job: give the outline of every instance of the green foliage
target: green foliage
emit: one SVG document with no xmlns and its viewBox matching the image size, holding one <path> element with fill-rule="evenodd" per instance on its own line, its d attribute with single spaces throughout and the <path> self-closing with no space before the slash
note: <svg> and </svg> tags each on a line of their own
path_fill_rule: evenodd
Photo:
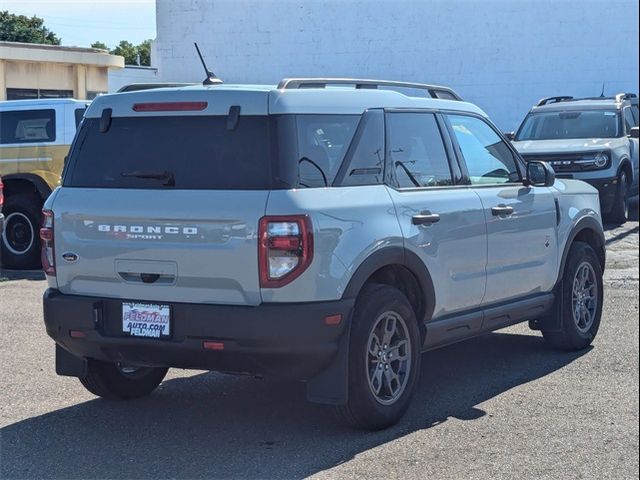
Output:
<svg viewBox="0 0 640 480">
<path fill-rule="evenodd" d="M 140 64 L 146 66 L 150 66 L 151 60 L 151 40 L 146 40 L 137 46 L 138 53 L 140 57 Z"/>
<path fill-rule="evenodd" d="M 108 47 L 103 42 L 97 41 L 91 44 L 92 48 L 98 48 L 108 50 L 111 54 L 123 56 L 124 58 L 125 65 L 138 65 L 138 55 L 139 57 L 140 65 L 145 66 L 150 66 L 151 40 L 146 40 L 137 46 L 123 39 L 114 49 L 109 50 Z"/>
<path fill-rule="evenodd" d="M 129 64 L 133 65 L 136 64 L 137 54 L 137 48 L 131 43 L 123 39 L 111 52 L 112 54 L 117 55 L 123 56 L 125 64 Z"/>
<path fill-rule="evenodd" d="M 43 19 L 35 16 L 30 17 L 12 14 L 7 11 L 0 11 L 0 41 L 60 45 L 61 41 L 56 35 L 45 27 Z"/>
<path fill-rule="evenodd" d="M 91 47 L 93 48 L 107 50 L 107 51 L 109 50 L 107 46 L 107 45 L 102 42 L 98 41 L 91 43 Z"/>
</svg>

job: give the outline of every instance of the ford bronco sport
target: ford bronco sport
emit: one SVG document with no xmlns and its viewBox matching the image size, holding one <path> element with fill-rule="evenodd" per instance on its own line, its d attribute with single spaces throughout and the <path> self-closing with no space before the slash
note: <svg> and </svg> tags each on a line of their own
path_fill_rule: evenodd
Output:
<svg viewBox="0 0 640 480">
<path fill-rule="evenodd" d="M 406 409 L 420 375 L 422 352 L 525 321 L 555 347 L 572 350 L 588 347 L 599 328 L 603 298 L 602 279 L 606 252 L 596 189 L 578 180 L 555 180 L 553 170 L 543 162 L 525 163 L 479 108 L 463 101 L 449 88 L 384 81 L 316 78 L 283 80 L 278 86 L 217 85 L 161 89 L 101 96 L 91 104 L 73 144 L 62 182 L 45 204 L 42 260 L 50 288 L 44 293 L 44 318 L 48 334 L 56 341 L 56 373 L 76 377 L 94 394 L 109 398 L 136 398 L 153 392 L 170 367 L 268 374 L 306 382 L 308 400 L 334 405 L 343 418 L 362 428 L 383 428 L 397 421 Z"/>
<path fill-rule="evenodd" d="M 541 160 L 550 162 L 558 177 L 580 179 L 599 189 L 601 208 L 605 220 L 618 224 L 626 222 L 629 208 L 628 197 L 638 193 L 639 164 L 638 151 L 638 97 L 634 94 L 622 93 L 611 98 L 603 97 L 580 99 L 567 96 L 544 98 L 530 111 L 515 135 L 514 144 L 525 160 Z"/>
<path fill-rule="evenodd" d="M 38 268 L 40 264 L 40 245 L 38 230 L 42 222 L 41 212 L 44 201 L 59 183 L 64 161 L 88 102 L 65 98 L 53 99 L 15 100 L 0 102 L 0 172 L 5 184 L 5 206 L 6 228 L 0 239 L 0 265 L 9 268 Z"/>
</svg>

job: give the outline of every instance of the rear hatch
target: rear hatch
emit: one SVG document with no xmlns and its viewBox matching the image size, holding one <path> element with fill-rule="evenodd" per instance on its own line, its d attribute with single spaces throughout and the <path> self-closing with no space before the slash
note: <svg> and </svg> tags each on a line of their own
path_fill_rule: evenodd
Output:
<svg viewBox="0 0 640 480">
<path fill-rule="evenodd" d="M 57 285 L 62 293 L 153 301 L 256 305 L 260 303 L 257 240 L 258 223 L 265 211 L 271 177 L 266 92 L 201 91 L 163 93 L 159 91 L 101 97 L 91 105 L 73 146 L 62 185 L 53 202 Z"/>
</svg>

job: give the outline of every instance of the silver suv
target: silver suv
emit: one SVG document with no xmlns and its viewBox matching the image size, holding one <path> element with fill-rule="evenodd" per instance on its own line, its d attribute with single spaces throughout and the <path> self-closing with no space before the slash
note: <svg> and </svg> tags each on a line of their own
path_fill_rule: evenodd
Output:
<svg viewBox="0 0 640 480">
<path fill-rule="evenodd" d="M 570 350 L 587 348 L 598 331 L 603 301 L 602 278 L 606 252 L 596 189 L 580 181 L 555 180 L 553 170 L 543 162 L 525 163 L 479 108 L 463 101 L 451 89 L 428 85 L 353 79 L 288 79 L 275 86 L 192 86 L 99 96 L 89 107 L 71 149 L 62 182 L 45 204 L 42 257 L 50 288 L 44 294 L 44 318 L 48 334 L 56 341 L 56 373 L 78 377 L 87 390 L 106 398 L 136 398 L 153 392 L 171 367 L 268 374 L 305 382 L 310 401 L 332 404 L 352 425 L 379 429 L 395 423 L 405 411 L 420 376 L 421 353 L 526 320 L 554 346 Z"/>
<path fill-rule="evenodd" d="M 526 160 L 546 161 L 552 164 L 558 178 L 573 178 L 582 180 L 597 188 L 600 194 L 601 210 L 605 219 L 613 223 L 624 223 L 628 217 L 628 198 L 638 193 L 639 162 L 638 153 L 638 97 L 634 94 L 622 93 L 610 98 L 603 97 L 579 99 L 568 96 L 543 98 L 527 115 L 514 137 L 514 145 Z"/>
</svg>

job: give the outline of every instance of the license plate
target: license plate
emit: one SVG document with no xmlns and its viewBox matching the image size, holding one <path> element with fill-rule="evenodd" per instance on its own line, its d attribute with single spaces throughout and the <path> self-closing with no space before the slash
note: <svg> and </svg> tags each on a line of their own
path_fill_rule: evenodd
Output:
<svg viewBox="0 0 640 480">
<path fill-rule="evenodd" d="M 123 302 L 122 307 L 122 326 L 123 332 L 135 337 L 158 338 L 165 338 L 170 336 L 170 305 L 139 303 L 133 303 Z"/>
</svg>

